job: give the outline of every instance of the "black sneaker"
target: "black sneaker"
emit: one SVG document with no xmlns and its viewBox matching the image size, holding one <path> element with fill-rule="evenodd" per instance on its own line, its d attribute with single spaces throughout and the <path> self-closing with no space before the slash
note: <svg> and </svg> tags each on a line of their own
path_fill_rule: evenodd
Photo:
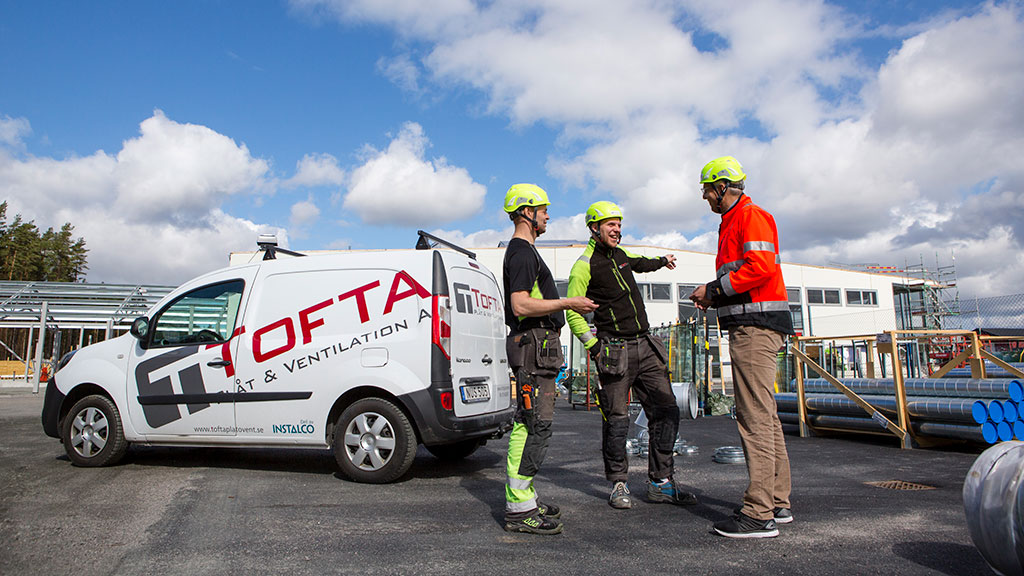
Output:
<svg viewBox="0 0 1024 576">
<path fill-rule="evenodd" d="M 779 533 L 774 519 L 763 521 L 754 519 L 742 513 L 738 514 L 726 520 L 721 521 L 714 524 L 713 528 L 716 533 L 723 536 L 733 538 L 768 538 L 777 537 Z"/>
<path fill-rule="evenodd" d="M 557 505 L 542 502 L 538 501 L 538 510 L 541 515 L 547 518 L 554 519 L 560 518 L 560 509 Z"/>
<path fill-rule="evenodd" d="M 659 484 L 649 480 L 647 494 L 648 501 L 657 503 L 661 502 L 682 505 L 693 505 L 697 503 L 697 498 L 695 494 L 682 490 L 681 486 L 671 479 Z"/>
<path fill-rule="evenodd" d="M 790 523 L 794 521 L 794 517 L 790 509 L 786 508 L 776 507 L 773 511 L 774 520 L 778 524 L 786 524 Z"/>
<path fill-rule="evenodd" d="M 559 521 L 544 516 L 535 510 L 533 514 L 522 518 L 505 518 L 504 531 L 547 535 L 560 534 L 563 529 L 563 524 Z"/>
<path fill-rule="evenodd" d="M 776 524 L 787 524 L 794 521 L 794 517 L 790 509 L 786 508 L 776 507 L 773 511 L 773 516 Z M 734 515 L 741 513 L 741 508 L 735 508 L 733 511 Z"/>
</svg>

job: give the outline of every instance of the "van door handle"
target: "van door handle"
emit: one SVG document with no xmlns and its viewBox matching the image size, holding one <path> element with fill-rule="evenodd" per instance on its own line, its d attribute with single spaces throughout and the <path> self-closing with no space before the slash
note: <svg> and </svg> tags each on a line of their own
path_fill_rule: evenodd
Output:
<svg viewBox="0 0 1024 576">
<path fill-rule="evenodd" d="M 483 364 L 488 365 L 492 363 L 493 361 L 489 356 L 485 354 L 481 360 Z"/>
<path fill-rule="evenodd" d="M 208 366 L 213 367 L 221 368 L 226 367 L 231 365 L 231 362 L 229 360 L 219 359 L 215 359 L 217 360 L 212 360 L 207 363 Z"/>
</svg>

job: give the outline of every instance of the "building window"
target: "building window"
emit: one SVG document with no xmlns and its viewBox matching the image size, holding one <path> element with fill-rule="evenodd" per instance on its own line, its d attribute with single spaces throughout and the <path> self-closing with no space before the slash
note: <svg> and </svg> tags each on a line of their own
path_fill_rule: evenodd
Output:
<svg viewBox="0 0 1024 576">
<path fill-rule="evenodd" d="M 839 289 L 806 288 L 807 298 L 808 305 L 841 305 L 841 297 Z"/>
<path fill-rule="evenodd" d="M 801 289 L 786 287 L 793 327 L 796 332 L 802 334 L 804 328 L 803 323 Z"/>
<path fill-rule="evenodd" d="M 790 305 L 790 310 L 792 321 L 793 327 L 795 331 L 802 334 L 804 328 L 803 323 L 802 307 L 799 305 Z"/>
<path fill-rule="evenodd" d="M 847 305 L 854 306 L 878 306 L 877 291 L 873 290 L 855 290 L 847 289 L 846 291 Z"/>
<path fill-rule="evenodd" d="M 696 284 L 677 284 L 678 302 L 690 302 L 689 297 L 692 292 L 700 285 Z"/>
<path fill-rule="evenodd" d="M 801 296 L 801 292 L 800 288 L 791 288 L 787 287 L 786 289 L 789 303 L 798 305 L 802 303 Z"/>
<path fill-rule="evenodd" d="M 672 302 L 671 284 L 667 283 L 636 283 L 639 289 L 645 302 Z"/>
</svg>

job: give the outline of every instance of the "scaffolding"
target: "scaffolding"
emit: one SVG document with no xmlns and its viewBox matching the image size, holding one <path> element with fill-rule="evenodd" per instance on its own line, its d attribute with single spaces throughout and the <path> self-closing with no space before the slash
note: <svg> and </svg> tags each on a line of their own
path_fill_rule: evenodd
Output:
<svg viewBox="0 0 1024 576">
<path fill-rule="evenodd" d="M 154 304 L 173 290 L 173 286 L 151 286 L 130 284 L 95 284 L 81 283 L 0 281 L 0 359 L 24 363 L 24 376 L 27 381 L 31 375 L 34 388 L 38 390 L 39 369 L 46 362 L 56 361 L 66 352 L 92 342 L 104 340 L 128 329 L 135 318 L 144 315 Z M 77 345 L 74 337 L 77 331 Z"/>
<path fill-rule="evenodd" d="M 940 330 L 954 328 L 954 319 L 960 315 L 960 302 L 955 265 L 955 260 L 950 265 L 941 265 L 937 253 L 935 268 L 929 268 L 925 265 L 922 255 L 918 264 L 907 264 L 901 274 L 914 280 L 904 285 L 893 285 L 894 295 L 897 301 L 897 327 L 906 330 Z"/>
</svg>

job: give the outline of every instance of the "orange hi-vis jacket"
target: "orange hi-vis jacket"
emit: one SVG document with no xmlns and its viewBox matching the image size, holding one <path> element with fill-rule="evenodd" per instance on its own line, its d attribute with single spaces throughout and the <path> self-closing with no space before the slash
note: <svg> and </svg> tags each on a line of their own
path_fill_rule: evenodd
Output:
<svg viewBox="0 0 1024 576">
<path fill-rule="evenodd" d="M 720 328 L 725 329 L 736 326 L 761 326 L 786 334 L 794 334 L 786 289 L 782 274 L 778 232 L 774 219 L 769 213 L 752 203 L 749 197 L 742 195 L 733 206 L 722 215 L 716 261 L 717 279 L 707 285 L 707 294 L 717 309 Z"/>
</svg>

